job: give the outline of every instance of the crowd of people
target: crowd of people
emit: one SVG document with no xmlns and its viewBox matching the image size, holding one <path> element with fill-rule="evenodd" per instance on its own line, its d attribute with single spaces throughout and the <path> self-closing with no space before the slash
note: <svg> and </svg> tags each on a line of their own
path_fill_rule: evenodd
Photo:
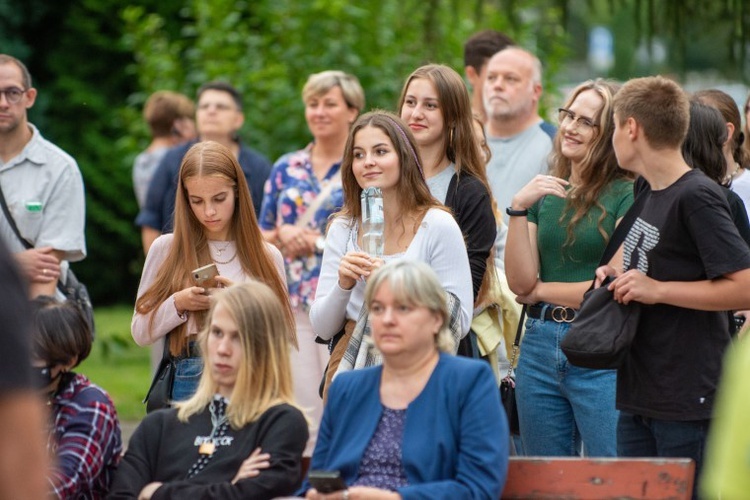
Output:
<svg viewBox="0 0 750 500">
<path fill-rule="evenodd" d="M 355 76 L 335 69 L 310 75 L 301 92 L 311 143 L 273 163 L 237 138 L 244 121 L 242 96 L 226 81 L 210 81 L 200 87 L 195 100 L 168 90 L 150 96 L 143 112 L 154 139 L 134 164 L 133 177 L 145 262 L 134 306 L 132 337 L 139 346 L 153 346 L 154 384 L 166 388 L 165 407 L 148 413 L 127 443 L 123 442 L 115 406 L 105 390 L 73 370 L 91 353 L 94 335 L 79 306 L 65 299 L 69 264 L 85 257 L 83 180 L 74 159 L 42 136 L 26 117 L 38 94 L 23 62 L 0 53 L 0 275 L 4 332 L 0 410 L 4 446 L 0 454 L 0 497 L 17 498 L 305 498 L 323 500 L 411 498 L 500 498 L 510 455 L 618 457 L 688 457 L 696 463 L 694 497 L 732 495 L 750 470 L 738 457 L 750 450 L 750 433 L 735 441 L 713 418 L 739 428 L 748 400 L 743 384 L 750 358 L 741 324 L 750 312 L 750 147 L 747 140 L 750 98 L 742 113 L 732 98 L 716 88 L 689 94 L 673 81 L 656 75 L 620 83 L 599 79 L 578 84 L 557 110 L 557 126 L 541 117 L 542 62 L 501 33 L 483 30 L 465 42 L 465 77 L 439 63 L 416 68 L 405 80 L 393 111 L 365 109 L 365 92 Z M 571 365 L 560 347 L 590 286 L 607 286 L 617 302 L 642 304 L 637 333 L 621 368 L 606 370 Z M 383 252 L 375 256 L 366 251 L 361 194 L 371 187 L 382 193 Z M 502 372 L 514 371 L 520 435 L 512 436 L 498 390 Z M 510 341 L 515 333 L 516 303 L 527 313 L 518 366 L 509 366 Z M 635 220 L 612 260 L 600 262 L 611 237 L 627 213 Z M 726 352 L 731 352 L 731 373 L 719 391 Z M 489 308 L 497 312 L 490 329 L 480 320 Z"/>
</svg>

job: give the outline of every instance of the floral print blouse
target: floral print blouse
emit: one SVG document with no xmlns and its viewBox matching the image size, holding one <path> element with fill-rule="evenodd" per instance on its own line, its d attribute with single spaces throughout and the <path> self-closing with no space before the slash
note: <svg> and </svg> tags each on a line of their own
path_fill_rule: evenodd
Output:
<svg viewBox="0 0 750 500">
<path fill-rule="evenodd" d="M 340 210 L 343 203 L 343 191 L 337 174 L 341 166 L 340 162 L 333 164 L 321 182 L 313 173 L 310 155 L 313 144 L 309 144 L 305 149 L 284 155 L 275 163 L 265 186 L 259 224 L 263 230 L 272 230 L 284 224 L 294 225 L 325 186 L 330 182 L 339 182 L 330 192 L 329 198 L 321 204 L 307 226 L 325 235 L 328 220 L 330 215 Z M 290 302 L 293 308 L 308 310 L 314 300 L 322 261 L 322 254 L 317 252 L 310 255 L 285 260 Z"/>
</svg>

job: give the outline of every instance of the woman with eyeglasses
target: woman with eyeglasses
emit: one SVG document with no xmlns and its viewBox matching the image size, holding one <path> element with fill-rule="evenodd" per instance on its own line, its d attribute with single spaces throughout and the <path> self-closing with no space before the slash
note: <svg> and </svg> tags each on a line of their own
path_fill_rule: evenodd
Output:
<svg viewBox="0 0 750 500">
<path fill-rule="evenodd" d="M 616 456 L 616 427 L 618 414 L 615 408 L 616 370 L 591 370 L 570 365 L 559 346 L 593 278 L 601 256 L 614 229 L 633 202 L 632 180 L 618 166 L 612 143 L 614 124 L 612 101 L 618 87 L 607 81 L 597 80 L 584 82 L 574 90 L 559 114 L 560 127 L 554 139 L 551 175 L 538 175 L 516 194 L 508 211 L 510 217 L 505 257 L 505 267 L 510 288 L 527 307 L 528 315 L 516 376 L 516 385 L 521 437 L 525 453 L 530 455 L 569 456 L 578 454 L 582 440 L 586 456 Z"/>
</svg>

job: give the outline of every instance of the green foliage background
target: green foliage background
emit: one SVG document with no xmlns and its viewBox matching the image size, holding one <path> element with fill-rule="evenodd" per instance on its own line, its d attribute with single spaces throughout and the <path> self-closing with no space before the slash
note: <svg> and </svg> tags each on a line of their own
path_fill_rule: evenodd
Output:
<svg viewBox="0 0 750 500">
<path fill-rule="evenodd" d="M 74 267 L 90 288 L 96 304 L 132 303 L 143 260 L 138 232 L 132 223 L 137 211 L 130 180 L 133 157 L 149 143 L 139 110 L 148 95 L 158 89 L 173 89 L 192 95 L 200 84 L 211 79 L 228 79 L 245 95 L 246 124 L 240 135 L 253 147 L 273 160 L 282 153 L 299 148 L 309 141 L 299 92 L 308 74 L 326 69 L 340 69 L 358 75 L 367 93 L 367 107 L 393 108 L 403 80 L 413 69 L 427 62 L 442 62 L 462 71 L 462 43 L 473 32 L 491 27 L 508 33 L 522 45 L 536 52 L 545 65 L 546 89 L 552 108 L 559 98 L 554 92 L 561 81 L 580 81 L 593 75 L 584 65 L 588 28 L 594 24 L 609 26 L 615 34 L 616 64 L 610 76 L 621 78 L 658 71 L 684 72 L 711 64 L 728 76 L 748 78 L 744 71 L 750 10 L 742 0 L 524 0 L 136 0 L 0 0 L 0 52 L 10 53 L 27 62 L 40 95 L 30 117 L 45 136 L 73 155 L 79 162 L 87 188 L 87 240 L 90 257 Z M 640 41 L 653 36 L 666 39 L 671 50 L 664 67 L 637 66 L 633 54 Z"/>
</svg>

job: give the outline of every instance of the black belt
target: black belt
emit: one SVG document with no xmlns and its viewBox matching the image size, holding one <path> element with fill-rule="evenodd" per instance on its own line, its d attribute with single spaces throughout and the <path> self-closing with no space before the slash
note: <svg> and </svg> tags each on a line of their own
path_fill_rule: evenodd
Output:
<svg viewBox="0 0 750 500">
<path fill-rule="evenodd" d="M 545 321 L 554 321 L 558 323 L 571 323 L 575 317 L 577 311 L 573 308 L 548 304 L 536 304 L 528 307 L 527 310 L 527 317 L 535 319 L 541 319 Z"/>
</svg>

